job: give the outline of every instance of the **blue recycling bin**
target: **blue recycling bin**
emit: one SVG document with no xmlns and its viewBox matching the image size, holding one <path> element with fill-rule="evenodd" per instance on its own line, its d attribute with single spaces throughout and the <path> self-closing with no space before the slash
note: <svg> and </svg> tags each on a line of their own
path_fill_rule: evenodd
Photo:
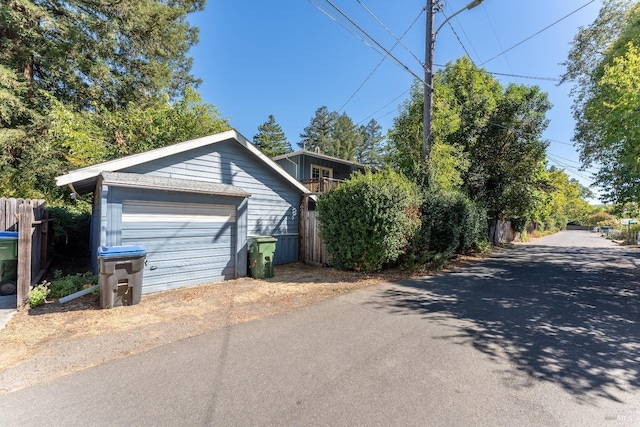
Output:
<svg viewBox="0 0 640 427">
<path fill-rule="evenodd" d="M 98 247 L 100 298 L 102 308 L 112 308 L 117 306 L 138 304 L 141 299 L 143 272 L 145 264 L 146 250 L 142 245 L 130 245 L 128 246 L 102 246 Z"/>
<path fill-rule="evenodd" d="M 18 232 L 2 231 L 0 234 L 0 296 L 14 294 L 16 291 L 18 251 Z"/>
</svg>

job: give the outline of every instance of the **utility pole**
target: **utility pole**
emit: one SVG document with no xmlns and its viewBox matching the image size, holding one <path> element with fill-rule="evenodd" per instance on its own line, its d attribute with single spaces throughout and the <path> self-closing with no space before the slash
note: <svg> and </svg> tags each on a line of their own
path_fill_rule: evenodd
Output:
<svg viewBox="0 0 640 427">
<path fill-rule="evenodd" d="M 439 6 L 439 0 L 426 0 L 426 36 L 425 53 L 424 76 L 424 111 L 423 148 L 422 152 L 424 161 L 429 165 L 432 148 L 432 122 L 433 94 L 434 90 L 433 83 L 434 53 L 436 36 L 442 27 L 454 17 L 463 11 L 472 9 L 481 4 L 483 0 L 473 0 L 464 7 L 451 15 L 442 22 L 438 28 L 434 31 L 434 22 L 435 8 Z"/>
<path fill-rule="evenodd" d="M 425 54 L 423 95 L 424 93 L 423 120 L 423 147 L 422 152 L 424 161 L 428 164 L 430 160 L 431 152 L 431 128 L 432 116 L 433 94 L 433 57 L 435 44 L 434 21 L 434 0 L 426 0 L 426 33 Z"/>
</svg>

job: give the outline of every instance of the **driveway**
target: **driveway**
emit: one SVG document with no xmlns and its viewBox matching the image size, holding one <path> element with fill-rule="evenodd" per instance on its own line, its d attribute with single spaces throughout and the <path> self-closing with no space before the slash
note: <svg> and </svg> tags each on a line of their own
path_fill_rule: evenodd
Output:
<svg viewBox="0 0 640 427">
<path fill-rule="evenodd" d="M 640 421 L 640 323 L 637 255 L 587 232 L 563 232 L 495 255 L 449 274 L 371 287 L 282 314 L 190 338 L 0 396 L 0 425 L 56 424 L 61 425 L 488 425 L 638 425 Z"/>
<path fill-rule="evenodd" d="M 6 296 L 0 296 L 0 331 L 4 327 L 13 316 L 16 312 L 17 296 L 15 295 L 10 295 Z"/>
</svg>

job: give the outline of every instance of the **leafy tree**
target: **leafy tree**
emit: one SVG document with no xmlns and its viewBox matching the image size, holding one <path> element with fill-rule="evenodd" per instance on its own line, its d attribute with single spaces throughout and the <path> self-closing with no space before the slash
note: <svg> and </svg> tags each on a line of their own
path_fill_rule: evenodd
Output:
<svg viewBox="0 0 640 427">
<path fill-rule="evenodd" d="M 551 106 L 546 96 L 538 87 L 510 84 L 499 99 L 486 124 L 469 150 L 470 168 L 477 178 L 472 182 L 465 182 L 465 187 L 473 200 L 482 200 L 492 218 L 499 219 L 506 217 L 526 217 L 534 205 L 533 192 L 542 185 L 542 175 L 546 158 L 546 143 L 542 141 L 541 135 L 547 124 L 546 113 Z"/>
<path fill-rule="evenodd" d="M 256 146 L 258 148 L 268 156 L 272 157 L 291 152 L 291 147 L 280 125 L 276 123 L 274 115 L 269 115 L 268 120 L 258 127 L 258 133 L 253 138 L 253 142 Z"/>
<path fill-rule="evenodd" d="M 327 154 L 343 159 L 351 161 L 356 161 L 356 150 L 361 144 L 361 135 L 350 117 L 345 113 L 344 113 L 336 117 L 331 135 L 331 140 L 333 143 Z"/>
<path fill-rule="evenodd" d="M 192 130 L 196 127 L 213 129 L 207 121 L 201 126 L 195 123 L 210 113 L 204 104 L 184 106 L 193 96 L 192 86 L 198 81 L 190 74 L 191 60 L 188 56 L 189 49 L 197 40 L 197 30 L 188 23 L 186 14 L 204 9 L 202 0 L 177 0 L 168 2 L 160 0 L 104 1 L 74 0 L 7 0 L 0 9 L 0 159 L 0 192 L 8 196 L 57 198 L 57 190 L 52 188 L 51 178 L 71 168 L 92 163 L 119 154 L 137 152 L 146 147 L 152 147 L 152 137 L 161 136 L 155 144 L 165 144 L 182 140 L 185 134 L 200 134 Z M 172 117 L 165 116 L 159 130 L 154 117 L 175 110 L 186 107 L 185 113 Z M 178 127 L 188 128 L 183 133 Z"/>
<path fill-rule="evenodd" d="M 373 168 L 382 168 L 385 136 L 381 132 L 382 128 L 375 119 L 371 119 L 366 125 L 362 125 L 359 127 L 360 139 L 360 143 L 356 151 L 356 162 Z"/>
<path fill-rule="evenodd" d="M 638 51 L 640 47 L 640 4 L 630 1 L 606 0 L 595 21 L 590 25 L 581 29 L 575 37 L 566 63 L 567 71 L 564 76 L 564 81 L 576 81 L 572 93 L 574 97 L 573 113 L 576 120 L 575 140 L 580 150 L 581 159 L 586 167 L 596 164 L 600 169 L 596 176 L 595 184 L 604 190 L 602 197 L 605 201 L 627 202 L 640 200 L 638 188 L 640 181 L 640 171 L 637 160 L 640 150 L 637 146 L 638 131 L 635 125 L 639 103 L 637 97 L 639 83 L 640 61 Z"/>
<path fill-rule="evenodd" d="M 332 140 L 334 126 L 338 115 L 334 112 L 330 112 L 326 106 L 322 106 L 316 110 L 315 115 L 311 120 L 309 125 L 304 128 L 304 132 L 300 134 L 301 142 L 299 142 L 299 146 L 304 149 L 311 151 L 317 150 L 321 153 L 330 155 L 333 149 L 333 138 Z"/>
<path fill-rule="evenodd" d="M 461 183 L 461 173 L 465 170 L 467 163 L 459 145 L 451 145 L 445 139 L 459 127 L 460 120 L 454 109 L 455 105 L 452 101 L 450 88 L 444 84 L 444 73 L 440 70 L 434 78 L 435 90 L 433 113 L 433 142 L 431 161 L 428 169 L 422 157 L 423 113 L 424 102 L 421 83 L 417 82 L 413 84 L 410 93 L 410 98 L 401 105 L 399 115 L 394 118 L 394 123 L 388 134 L 388 139 L 386 161 L 396 169 L 421 185 L 427 187 L 430 181 L 435 188 L 448 189 L 457 188 Z"/>
<path fill-rule="evenodd" d="M 595 213 L 594 213 L 587 218 L 587 223 L 592 226 L 611 226 L 615 225 L 616 221 L 615 217 L 602 209 Z"/>
<path fill-rule="evenodd" d="M 214 106 L 203 101 L 198 93 L 189 87 L 182 98 L 173 102 L 166 101 L 145 108 L 131 102 L 125 109 L 113 111 L 101 110 L 96 112 L 80 111 L 72 111 L 60 102 L 53 99 L 51 111 L 43 120 L 47 121 L 48 130 L 29 151 L 29 157 L 23 157 L 21 161 L 22 168 L 29 165 L 29 174 L 24 174 L 10 186 L 0 188 L 3 194 L 34 197 L 45 197 L 50 200 L 57 198 L 59 189 L 52 188 L 53 178 L 71 169 L 88 166 L 97 163 L 126 155 L 133 154 L 230 129 L 228 121 L 220 117 L 218 110 Z M 0 183 L 15 177 L 11 170 L 3 168 L 0 172 Z"/>
<path fill-rule="evenodd" d="M 547 227 L 556 230 L 564 229 L 568 223 L 575 222 L 585 222 L 593 207 L 584 198 L 591 196 L 591 192 L 580 184 L 577 180 L 569 178 L 566 172 L 561 169 L 552 167 L 543 174 L 543 179 L 546 185 L 542 194 L 538 194 L 537 204 L 530 218 L 540 223 L 545 223 Z"/>
</svg>

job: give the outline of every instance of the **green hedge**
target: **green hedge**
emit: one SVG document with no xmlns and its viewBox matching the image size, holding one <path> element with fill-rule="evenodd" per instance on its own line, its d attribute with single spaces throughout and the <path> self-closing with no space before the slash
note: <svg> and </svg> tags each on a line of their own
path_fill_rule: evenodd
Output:
<svg viewBox="0 0 640 427">
<path fill-rule="evenodd" d="M 421 208 L 421 227 L 414 242 L 412 249 L 412 259 L 419 264 L 426 263 L 442 254 L 464 253 L 486 242 L 488 233 L 487 226 L 486 211 L 470 200 L 463 194 L 455 192 L 432 192 L 425 194 Z"/>
<path fill-rule="evenodd" d="M 331 258 L 331 263 L 338 268 L 360 270 L 369 272 L 381 270 L 385 263 L 396 261 L 400 255 L 404 254 L 413 236 L 420 226 L 419 214 L 420 198 L 417 186 L 403 176 L 388 169 L 377 173 L 369 171 L 354 174 L 343 184 L 320 197 L 317 206 L 320 223 L 320 235 Z"/>
</svg>

